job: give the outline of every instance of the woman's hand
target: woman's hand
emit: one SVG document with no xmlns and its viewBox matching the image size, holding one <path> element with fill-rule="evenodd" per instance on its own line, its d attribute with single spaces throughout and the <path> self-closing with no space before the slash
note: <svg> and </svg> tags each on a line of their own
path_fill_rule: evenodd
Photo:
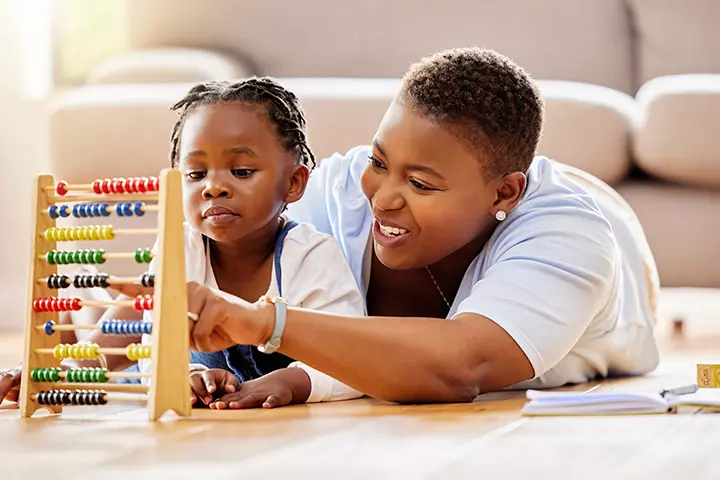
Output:
<svg viewBox="0 0 720 480">
<path fill-rule="evenodd" d="M 133 298 L 137 296 L 152 295 L 154 292 L 154 287 L 144 287 L 140 285 L 132 284 L 112 284 L 109 288 L 122 294 L 128 297 Z M 112 280 L 112 277 L 109 278 Z"/>
<path fill-rule="evenodd" d="M 252 304 L 239 298 L 194 282 L 189 282 L 187 286 L 188 302 L 188 311 L 197 315 L 199 320 L 195 321 L 189 319 L 190 343 L 191 348 L 197 351 L 211 352 L 218 351 L 240 344 L 260 345 L 265 342 L 270 335 L 273 327 L 274 317 L 274 311 L 263 304 Z"/>
<path fill-rule="evenodd" d="M 273 408 L 295 403 L 304 403 L 310 395 L 311 385 L 310 378 L 302 368 L 283 368 L 254 380 L 240 384 L 236 392 L 227 394 L 210 404 L 210 409 L 239 409 L 259 407 L 268 408 Z"/>
</svg>

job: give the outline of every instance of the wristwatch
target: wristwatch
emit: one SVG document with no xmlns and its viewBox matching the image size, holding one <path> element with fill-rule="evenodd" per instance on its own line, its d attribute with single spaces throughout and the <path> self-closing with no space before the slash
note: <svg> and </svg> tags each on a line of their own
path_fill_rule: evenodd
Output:
<svg viewBox="0 0 720 480">
<path fill-rule="evenodd" d="M 275 323 L 273 332 L 269 340 L 263 345 L 258 346 L 259 351 L 266 354 L 272 354 L 280 348 L 283 335 L 286 323 L 287 307 L 288 305 L 287 300 L 281 297 L 270 297 L 264 296 L 259 299 L 275 305 Z"/>
</svg>

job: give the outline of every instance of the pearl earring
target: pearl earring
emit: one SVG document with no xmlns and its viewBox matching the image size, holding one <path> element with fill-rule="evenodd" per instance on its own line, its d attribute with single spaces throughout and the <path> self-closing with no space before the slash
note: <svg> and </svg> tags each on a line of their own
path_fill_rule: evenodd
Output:
<svg viewBox="0 0 720 480">
<path fill-rule="evenodd" d="M 498 221 L 502 221 L 506 219 L 506 215 L 507 216 L 505 212 L 501 210 L 498 210 L 495 215 L 495 217 Z"/>
</svg>

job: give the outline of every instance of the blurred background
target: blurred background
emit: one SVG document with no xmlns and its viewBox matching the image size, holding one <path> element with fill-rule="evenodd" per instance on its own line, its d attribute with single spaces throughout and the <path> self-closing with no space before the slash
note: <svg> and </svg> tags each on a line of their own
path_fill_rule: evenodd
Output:
<svg viewBox="0 0 720 480">
<path fill-rule="evenodd" d="M 493 48 L 525 67 L 538 82 L 547 104 L 546 126 L 538 153 L 584 169 L 613 186 L 632 205 L 643 224 L 660 269 L 661 283 L 671 292 L 683 292 L 671 315 L 711 314 L 715 288 L 720 286 L 720 120 L 720 0 L 374 0 L 333 2 L 328 0 L 0 0 L 0 158 L 2 169 L 0 196 L 5 211 L 0 261 L 0 329 L 21 330 L 26 304 L 33 178 L 45 171 L 70 182 L 86 182 L 102 177 L 154 175 L 167 165 L 169 135 L 176 116 L 167 109 L 196 81 L 238 78 L 252 74 L 276 76 L 299 96 L 308 116 L 310 143 L 320 159 L 369 141 L 409 64 L 447 47 L 478 46 Z M 141 245 L 132 236 L 130 242 L 114 244 L 113 249 L 127 251 Z M 132 266 L 120 265 L 112 273 L 135 273 Z"/>
</svg>

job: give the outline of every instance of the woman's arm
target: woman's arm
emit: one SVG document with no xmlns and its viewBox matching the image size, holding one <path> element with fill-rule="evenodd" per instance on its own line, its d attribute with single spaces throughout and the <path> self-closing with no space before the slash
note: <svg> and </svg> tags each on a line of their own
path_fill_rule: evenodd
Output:
<svg viewBox="0 0 720 480">
<path fill-rule="evenodd" d="M 451 321 L 440 319 L 396 317 L 346 317 L 307 310 L 290 308 L 287 315 L 287 322 L 280 351 L 321 371 L 348 385 L 373 397 L 398 402 L 453 402 L 470 401 L 480 393 L 501 389 L 532 377 L 533 371 L 531 364 L 520 348 L 507 333 L 493 322 L 479 315 L 461 314 Z M 191 322 L 191 343 L 201 351 L 216 351 L 235 343 L 263 344 L 270 337 L 275 321 L 274 305 L 261 303 L 253 304 L 222 296 L 199 284 L 189 283 L 188 288 L 190 311 L 199 313 L 198 323 Z"/>
</svg>

